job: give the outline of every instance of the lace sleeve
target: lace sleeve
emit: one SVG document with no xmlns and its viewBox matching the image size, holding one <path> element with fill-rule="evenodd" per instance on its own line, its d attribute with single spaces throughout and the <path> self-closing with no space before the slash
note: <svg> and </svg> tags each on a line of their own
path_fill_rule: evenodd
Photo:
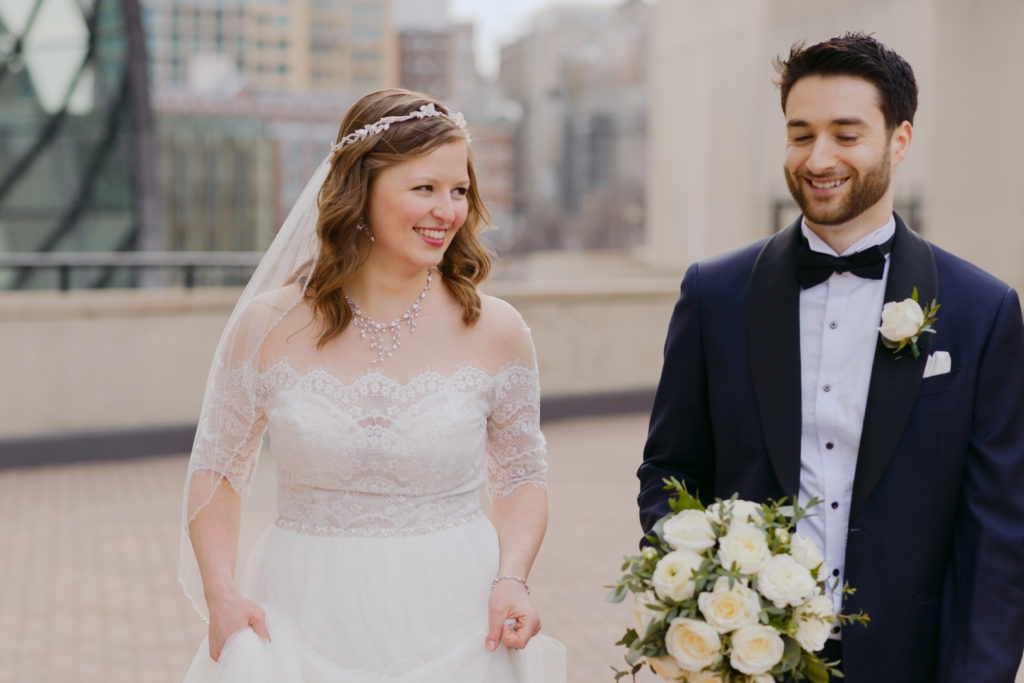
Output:
<svg viewBox="0 0 1024 683">
<path fill-rule="evenodd" d="M 487 463 L 489 490 L 492 496 L 507 496 L 524 483 L 546 488 L 545 473 L 547 469 L 545 440 L 540 428 L 539 412 L 540 390 L 537 369 L 515 364 L 506 367 L 495 376 L 495 390 L 491 413 L 488 420 Z"/>
<path fill-rule="evenodd" d="M 235 491 L 241 493 L 248 487 L 257 461 L 267 420 L 255 392 L 253 371 L 247 366 L 229 370 L 225 369 L 212 373 L 216 380 L 207 392 L 206 402 L 197 430 L 190 467 L 191 474 L 203 471 L 223 476 Z"/>
</svg>

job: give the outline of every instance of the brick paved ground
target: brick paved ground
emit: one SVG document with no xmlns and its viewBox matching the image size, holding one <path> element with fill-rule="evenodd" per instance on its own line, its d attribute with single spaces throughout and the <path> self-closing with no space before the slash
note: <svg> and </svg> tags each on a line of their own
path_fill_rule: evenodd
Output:
<svg viewBox="0 0 1024 683">
<path fill-rule="evenodd" d="M 175 683 L 180 681 L 206 629 L 181 594 L 176 578 L 178 525 L 185 458 L 177 456 L 125 462 L 74 465 L 0 471 L 0 683 Z M 570 656 L 570 682 L 611 681 L 609 665 L 622 659 L 612 646 L 628 616 L 620 606 L 605 605 L 603 586 L 613 580 L 622 554 L 633 551 L 638 530 L 633 507 L 635 488 L 633 475 L 647 422 L 640 415 L 559 422 L 546 427 L 550 448 L 551 520 L 548 537 L 531 580 L 547 633 L 565 642 Z M 262 463 L 249 512 L 262 506 L 273 493 L 269 463 Z M 247 513 L 242 546 L 251 541 L 266 522 Z"/>
<path fill-rule="evenodd" d="M 127 462 L 74 465 L 0 472 L 0 683 L 177 683 L 181 679 L 206 629 L 180 592 L 175 576 L 180 499 L 185 459 L 179 456 Z M 531 578 L 546 633 L 563 641 L 569 650 L 570 683 L 610 682 L 610 664 L 621 664 L 621 656 L 613 644 L 630 618 L 628 606 L 604 604 L 605 585 L 614 580 L 622 554 L 633 552 L 638 532 L 634 506 L 635 471 L 647 424 L 643 415 L 563 421 L 546 426 L 550 455 L 551 520 L 547 539 Z M 250 510 L 269 505 L 273 485 L 268 463 L 263 463 Z M 250 512 L 246 515 L 243 548 L 268 520 L 258 519 Z M 647 673 L 637 679 L 649 683 L 656 679 Z"/>
</svg>

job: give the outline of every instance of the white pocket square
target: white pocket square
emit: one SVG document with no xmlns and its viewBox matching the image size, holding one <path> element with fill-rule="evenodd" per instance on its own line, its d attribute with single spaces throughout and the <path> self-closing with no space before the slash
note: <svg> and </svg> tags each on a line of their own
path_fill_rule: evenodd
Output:
<svg viewBox="0 0 1024 683">
<path fill-rule="evenodd" d="M 927 378 L 948 373 L 951 369 L 951 359 L 950 354 L 946 351 L 935 351 L 928 356 L 923 374 L 923 378 Z"/>
</svg>

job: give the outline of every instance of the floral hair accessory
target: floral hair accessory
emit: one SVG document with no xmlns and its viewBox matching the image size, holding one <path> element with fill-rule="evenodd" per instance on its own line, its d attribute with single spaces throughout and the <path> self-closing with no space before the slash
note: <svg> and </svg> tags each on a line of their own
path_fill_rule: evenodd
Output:
<svg viewBox="0 0 1024 683">
<path fill-rule="evenodd" d="M 360 128 L 345 136 L 339 141 L 331 145 L 332 152 L 336 152 L 345 146 L 381 133 L 389 129 L 392 124 L 417 119 L 440 117 L 448 119 L 454 123 L 459 129 L 465 131 L 466 127 L 465 117 L 459 112 L 449 113 L 437 109 L 433 102 L 423 105 L 416 110 L 408 114 L 383 117 L 377 121 Z"/>
<path fill-rule="evenodd" d="M 898 355 L 903 349 L 909 346 L 914 360 L 920 357 L 920 351 L 917 345 L 920 335 L 926 333 L 935 333 L 934 324 L 937 320 L 936 314 L 940 306 L 934 298 L 927 309 L 922 309 L 918 301 L 918 292 L 915 286 L 910 297 L 900 302 L 889 302 L 884 304 L 881 316 L 881 325 L 878 329 L 884 345 Z"/>
</svg>

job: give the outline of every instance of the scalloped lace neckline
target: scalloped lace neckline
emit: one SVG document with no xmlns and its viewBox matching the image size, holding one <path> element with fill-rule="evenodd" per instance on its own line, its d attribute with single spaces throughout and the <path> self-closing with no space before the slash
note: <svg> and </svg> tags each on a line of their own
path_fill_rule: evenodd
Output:
<svg viewBox="0 0 1024 683">
<path fill-rule="evenodd" d="M 410 386 L 429 376 L 435 376 L 447 380 L 464 374 L 482 376 L 489 379 L 494 379 L 507 372 L 518 369 L 528 372 L 536 372 L 537 368 L 531 368 L 519 358 L 505 363 L 492 372 L 485 369 L 474 361 L 462 361 L 451 368 L 447 370 L 432 366 L 427 366 L 414 372 L 404 379 L 400 379 L 393 374 L 379 367 L 371 367 L 350 378 L 345 378 L 338 374 L 331 366 L 319 364 L 301 368 L 297 367 L 288 356 L 277 356 L 272 359 L 265 369 L 253 371 L 257 377 L 265 378 L 282 371 L 296 378 L 304 378 L 316 375 L 324 375 L 343 387 L 352 387 L 370 381 L 384 381 L 400 387 Z"/>
</svg>

